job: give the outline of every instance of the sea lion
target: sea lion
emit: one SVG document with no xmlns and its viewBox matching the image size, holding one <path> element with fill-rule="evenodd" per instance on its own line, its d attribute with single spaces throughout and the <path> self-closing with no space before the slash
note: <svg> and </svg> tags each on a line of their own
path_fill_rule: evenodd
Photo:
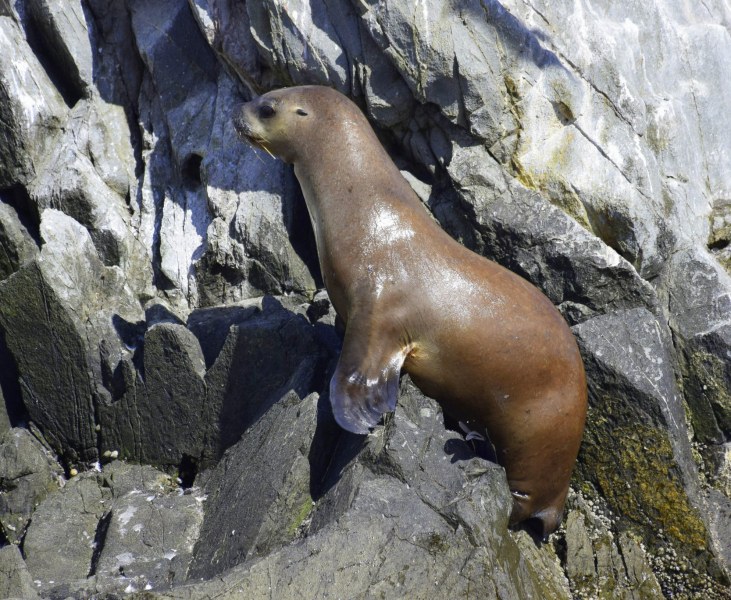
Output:
<svg viewBox="0 0 731 600">
<path fill-rule="evenodd" d="M 552 303 L 528 281 L 460 245 L 434 221 L 383 148 L 361 110 L 345 96 L 327 87 L 305 86 L 271 91 L 243 105 L 235 114 L 234 127 L 245 140 L 294 165 L 313 226 L 322 274 L 333 306 L 345 325 L 343 347 L 329 390 L 335 419 L 346 430 L 364 435 L 386 412 L 395 410 L 402 368 L 423 392 L 440 402 L 448 414 L 475 427 L 484 426 L 506 473 L 514 501 L 511 525 L 535 518 L 544 537 L 560 524 L 570 478 L 584 429 L 587 393 L 584 369 L 574 336 Z"/>
</svg>

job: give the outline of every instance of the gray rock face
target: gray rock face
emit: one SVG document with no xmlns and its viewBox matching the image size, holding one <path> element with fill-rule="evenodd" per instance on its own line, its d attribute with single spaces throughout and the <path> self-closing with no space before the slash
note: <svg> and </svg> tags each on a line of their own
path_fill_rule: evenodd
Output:
<svg viewBox="0 0 731 600">
<path fill-rule="evenodd" d="M 253 426 L 245 433 L 240 442 L 228 451 L 207 482 L 204 491 L 206 495 L 206 520 L 196 547 L 195 558 L 190 574 L 191 578 L 209 579 L 251 557 L 264 555 L 292 540 L 312 509 L 310 465 L 308 458 L 317 423 L 317 396 L 313 395 L 301 400 L 292 392 L 276 404 Z"/>
<path fill-rule="evenodd" d="M 715 547 L 722 561 L 728 560 L 730 549 L 725 528 L 718 532 L 713 506 L 719 501 L 721 514 L 729 514 L 731 503 L 710 490 L 702 490 L 687 433 L 688 428 L 668 353 L 664 349 L 670 333 L 646 311 L 637 309 L 617 314 L 598 317 L 574 327 L 586 359 L 589 377 L 599 379 L 593 382 L 590 422 L 582 451 L 586 480 L 594 480 L 614 510 L 648 527 L 645 539 L 650 543 L 659 525 L 669 537 L 687 547 L 688 554 L 699 559 L 705 548 Z M 627 473 L 631 473 L 634 485 L 626 486 Z M 614 441 L 619 439 L 623 442 L 618 446 Z"/>
<path fill-rule="evenodd" d="M 680 369 L 683 374 L 690 416 L 700 451 L 708 466 L 708 475 L 719 490 L 729 495 L 727 444 L 731 435 L 731 392 L 731 323 L 729 319 L 731 304 L 731 276 L 706 252 L 693 252 L 687 251 L 673 256 L 673 269 L 668 271 L 666 284 L 671 308 L 671 325 L 675 334 L 675 342 L 680 354 Z"/>
<path fill-rule="evenodd" d="M 99 258 L 88 231 L 72 218 L 54 209 L 44 211 L 40 231 L 45 244 L 37 259 L 27 264 L 0 284 L 0 324 L 5 334 L 5 340 L 18 367 L 24 403 L 32 419 L 41 425 L 55 451 L 69 461 L 92 460 L 97 457 L 94 405 L 110 394 L 104 385 L 104 371 L 126 352 L 113 326 L 113 314 L 120 314 L 130 319 L 142 311 L 132 298 L 119 268 L 105 266 Z"/>
<path fill-rule="evenodd" d="M 72 461 L 95 458 L 95 439 L 93 421 L 92 390 L 88 375 L 88 358 L 85 354 L 80 334 L 64 309 L 57 294 L 49 288 L 45 295 L 43 275 L 37 264 L 33 263 L 2 283 L 0 294 L 0 323 L 6 333 L 7 343 L 18 365 L 18 370 L 25 375 L 21 381 L 25 405 L 33 419 L 48 433 L 48 438 L 56 450 L 63 453 Z M 70 405 L 65 402 L 66 397 L 75 399 Z"/>
<path fill-rule="evenodd" d="M 138 327 L 136 342 L 138 346 L 134 356 L 121 362 L 112 376 L 113 401 L 99 407 L 102 454 L 117 451 L 122 457 L 160 465 L 179 465 L 190 462 L 186 468 L 209 466 L 284 394 L 291 389 L 304 395 L 312 386 L 324 356 L 307 320 L 288 311 L 275 299 L 267 298 L 262 303 L 254 302 L 245 306 L 202 309 L 191 314 L 187 327 L 179 323 L 162 322 L 152 326 L 143 335 Z M 148 311 L 150 319 L 154 319 L 153 311 Z"/>
<path fill-rule="evenodd" d="M 23 545 L 25 564 L 38 590 L 46 597 L 56 598 L 77 597 L 101 597 L 139 590 L 169 587 L 184 580 L 203 516 L 202 499 L 196 492 L 184 494 L 170 477 L 153 468 L 112 462 L 99 472 L 89 472 L 70 479 L 60 491 L 46 498 L 35 512 Z"/>
<path fill-rule="evenodd" d="M 69 580 L 69 574 L 74 574 L 76 579 L 82 574 L 89 575 L 95 548 L 95 540 L 98 524 L 107 509 L 105 505 L 110 499 L 109 491 L 100 487 L 93 472 L 90 476 L 70 480 L 59 494 L 50 495 L 39 506 L 33 515 L 33 520 L 27 531 L 23 545 L 26 564 L 34 579 L 40 581 L 40 590 L 45 591 Z"/>
<path fill-rule="evenodd" d="M 49 494 L 59 489 L 62 474 L 62 469 L 49 453 L 26 428 L 13 428 L 0 435 L 0 530 L 6 541 L 12 544 L 19 544 L 23 538 L 27 525 L 39 503 Z"/>
<path fill-rule="evenodd" d="M 120 386 L 124 386 L 121 397 L 101 409 L 101 429 L 102 445 L 105 452 L 120 451 L 122 456 L 157 464 L 179 464 L 184 455 L 197 458 L 201 455 L 206 431 L 205 425 L 206 409 L 205 366 L 200 345 L 194 335 L 182 325 L 171 323 L 159 323 L 147 330 L 141 343 L 143 354 L 141 371 L 137 372 L 132 361 L 123 363 Z M 199 425 L 192 430 L 190 424 L 199 421 Z"/>
<path fill-rule="evenodd" d="M 29 600 L 35 600 L 40 598 L 34 586 L 29 573 L 18 548 L 13 545 L 0 548 L 0 595 L 4 598 L 21 598 Z"/>
<path fill-rule="evenodd" d="M 28 33 L 22 29 L 15 9 L 8 6 L 2 13 L 2 34 L 0 38 L 0 52 L 2 63 L 0 69 L 1 127 L 0 131 L 4 142 L 0 164 L 0 188 L 11 188 L 15 185 L 24 186 L 39 171 L 45 153 L 51 145 L 49 139 L 56 133 L 65 119 L 67 109 L 61 95 L 44 68 L 28 40 Z M 35 32 L 32 24 L 28 22 L 31 38 Z"/>
<path fill-rule="evenodd" d="M 47 597 L 114 597 L 135 592 L 190 598 L 292 596 L 433 597 L 435 581 L 455 596 L 568 598 L 582 595 L 724 597 L 731 573 L 731 325 L 731 174 L 727 166 L 731 52 L 729 11 L 722 2 L 565 3 L 485 0 L 481 2 L 302 2 L 21 0 L 0 4 L 0 544 L 22 544 L 0 548 L 5 593 L 33 597 L 27 574 Z M 329 418 L 326 389 L 340 347 L 333 310 L 323 291 L 309 218 L 291 167 L 238 141 L 230 118 L 238 102 L 277 86 L 324 83 L 358 102 L 425 205 L 454 238 L 534 282 L 559 307 L 580 340 L 590 384 L 590 414 L 565 528 L 538 547 L 526 532 L 505 533 L 509 499 L 500 470 L 472 456 L 460 436 L 444 428 L 435 405 L 406 386 L 396 414 L 366 440 L 342 434 Z M 182 488 L 149 465 L 177 474 Z"/>
<path fill-rule="evenodd" d="M 0 436 L 4 436 L 7 431 L 11 428 L 11 424 L 7 409 L 5 405 L 4 395 L 3 397 L 2 389 L 0 387 Z"/>
<path fill-rule="evenodd" d="M 0 280 L 6 278 L 15 272 L 23 265 L 31 260 L 37 252 L 37 247 L 33 239 L 21 221 L 15 208 L 10 204 L 4 202 L 0 204 Z"/>
<path fill-rule="evenodd" d="M 97 580 L 102 582 L 109 578 L 119 581 L 119 585 L 128 582 L 124 589 L 130 586 L 139 588 L 164 588 L 174 584 L 183 582 L 190 562 L 193 545 L 198 535 L 203 515 L 200 496 L 188 495 L 163 495 L 164 488 L 161 484 L 159 490 L 134 490 L 117 499 L 111 513 L 105 517 L 109 521 L 100 523 L 100 527 L 106 527 L 103 548 L 94 567 Z"/>
<path fill-rule="evenodd" d="M 319 598 L 324 597 L 433 597 L 437 589 L 468 597 L 477 590 L 488 597 L 523 598 L 538 595 L 541 584 L 535 568 L 522 558 L 519 548 L 505 530 L 512 503 L 503 470 L 475 456 L 459 434 L 445 430 L 438 405 L 408 384 L 403 391 L 397 413 L 384 427 L 377 427 L 353 461 L 342 461 L 343 455 L 358 449 L 360 438 L 344 434 L 337 478 L 316 503 L 311 518 L 304 520 L 313 506 L 307 493 L 300 496 L 306 503 L 286 512 L 294 525 L 301 521 L 299 539 L 260 558 L 250 551 L 248 560 L 207 582 L 190 584 L 159 595 L 164 598 L 235 597 Z M 223 459 L 225 464 L 266 431 L 272 432 L 261 446 L 262 455 L 278 458 L 265 487 L 278 486 L 277 500 L 286 504 L 296 491 L 292 474 L 297 468 L 306 481 L 308 468 L 296 466 L 297 461 L 281 464 L 277 461 L 289 447 L 301 456 L 302 449 L 296 450 L 298 432 L 279 443 L 277 430 L 264 423 L 268 415 Z M 278 406 L 277 426 L 284 430 L 299 410 L 298 422 L 313 423 L 314 399 L 292 399 Z M 226 523 L 230 528 L 256 518 L 267 528 L 273 511 L 252 506 L 245 512 L 225 506 Z M 226 474 L 226 487 L 236 478 L 233 465 L 218 469 L 209 482 L 217 489 L 220 476 Z M 547 597 L 568 598 L 567 592 L 547 581 L 542 589 Z M 205 541 L 209 548 L 224 554 L 227 544 L 217 546 Z M 218 498 L 212 499 L 216 507 L 224 497 L 221 487 Z M 244 498 L 237 497 L 242 508 L 248 504 Z M 222 509 L 213 509 L 217 521 Z M 299 438 L 307 444 L 311 435 Z M 280 528 L 287 521 L 279 517 Z M 237 492 L 225 495 L 236 499 Z"/>
<path fill-rule="evenodd" d="M 660 599 L 664 598 L 659 582 L 647 565 L 645 552 L 641 544 L 628 534 L 621 534 L 617 542 L 606 529 L 587 524 L 585 517 L 580 511 L 574 511 L 569 514 L 566 525 L 567 572 L 575 594 L 590 597 L 608 597 L 632 599 Z"/>
<path fill-rule="evenodd" d="M 458 199 L 435 205 L 433 210 L 452 234 L 459 238 L 470 237 L 470 245 L 496 259 L 538 286 L 559 306 L 570 321 L 581 321 L 594 314 L 606 312 L 615 308 L 644 307 L 657 312 L 656 294 L 648 283 L 640 277 L 630 264 L 612 249 L 590 234 L 567 215 L 518 182 L 506 178 L 505 173 L 485 149 L 478 146 L 462 148 L 455 145 L 449 171 L 457 189 L 458 198 L 474 207 L 466 216 L 459 213 Z"/>
</svg>

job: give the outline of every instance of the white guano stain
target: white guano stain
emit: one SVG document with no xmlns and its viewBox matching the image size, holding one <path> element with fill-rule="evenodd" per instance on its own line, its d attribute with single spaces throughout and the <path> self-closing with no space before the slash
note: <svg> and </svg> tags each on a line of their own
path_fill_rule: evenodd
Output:
<svg viewBox="0 0 731 600">
<path fill-rule="evenodd" d="M 128 506 L 123 512 L 118 515 L 117 520 L 119 527 L 120 535 L 125 536 L 127 532 L 126 526 L 130 521 L 137 511 L 136 507 L 132 506 Z"/>
</svg>

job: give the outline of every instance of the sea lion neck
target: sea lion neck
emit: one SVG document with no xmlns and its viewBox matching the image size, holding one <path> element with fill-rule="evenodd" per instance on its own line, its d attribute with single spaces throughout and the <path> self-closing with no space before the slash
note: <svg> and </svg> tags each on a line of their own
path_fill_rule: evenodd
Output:
<svg viewBox="0 0 731 600">
<path fill-rule="evenodd" d="M 326 210 L 345 207 L 353 213 L 371 208 L 373 199 L 385 196 L 392 197 L 393 181 L 402 182 L 404 191 L 412 190 L 381 145 L 367 120 L 360 114 L 347 114 L 339 120 L 329 120 L 324 127 L 312 132 L 298 149 L 298 154 L 293 162 L 296 176 L 300 182 L 311 213 L 321 209 Z"/>
</svg>

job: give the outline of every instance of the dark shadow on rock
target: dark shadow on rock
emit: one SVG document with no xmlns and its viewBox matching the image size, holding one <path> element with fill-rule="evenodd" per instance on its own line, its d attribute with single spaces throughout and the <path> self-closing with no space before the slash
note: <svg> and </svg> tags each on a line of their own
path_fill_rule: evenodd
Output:
<svg viewBox="0 0 731 600">
<path fill-rule="evenodd" d="M 178 476 L 180 480 L 180 484 L 181 488 L 188 489 L 192 487 L 198 474 L 199 468 L 199 462 L 198 458 L 190 456 L 189 454 L 184 454 L 178 467 Z"/>
<path fill-rule="evenodd" d="M 168 309 L 163 305 L 158 303 L 153 305 L 145 310 L 145 319 L 147 324 L 147 328 L 159 323 L 172 323 L 182 325 L 186 324 Z"/>
<path fill-rule="evenodd" d="M 338 425 L 334 418 L 330 401 L 330 382 L 338 361 L 342 347 L 344 328 L 337 317 L 334 324 L 330 324 L 332 307 L 327 297 L 316 298 L 305 312 L 313 327 L 313 332 L 323 354 L 313 381 L 313 388 L 319 395 L 316 427 L 309 453 L 310 472 L 311 476 L 310 493 L 313 500 L 317 501 L 338 483 L 343 472 L 361 452 L 365 446 L 367 437 L 350 433 Z"/>
<path fill-rule="evenodd" d="M 497 0 L 466 1 L 464 8 L 472 11 L 476 18 L 484 19 L 495 28 L 502 41 L 515 52 L 542 69 L 556 67 L 566 70 L 566 68 L 556 54 L 544 48 L 541 42 L 546 39 L 544 34 L 540 34 L 528 28 L 516 17 L 512 14 Z"/>
<path fill-rule="evenodd" d="M 474 223 L 478 220 L 475 211 L 475 207 L 464 199 L 456 192 L 449 176 L 445 171 L 440 171 L 435 178 L 427 203 L 434 216 L 439 222 L 443 229 L 452 237 L 459 240 L 465 246 L 474 252 L 484 256 L 484 242 L 475 230 Z M 477 145 L 475 142 L 469 145 Z"/>
<path fill-rule="evenodd" d="M 445 445 L 444 449 L 447 454 L 452 456 L 451 462 L 454 463 L 463 460 L 469 460 L 476 456 L 498 465 L 496 452 L 492 444 L 489 439 L 482 440 L 476 439 L 467 440 L 465 439 L 451 439 Z M 445 428 L 455 432 L 464 438 L 465 434 L 458 421 L 445 413 L 444 416 L 444 422 Z"/>
<path fill-rule="evenodd" d="M 22 397 L 19 381 L 19 374 L 15 360 L 8 348 L 5 341 L 5 333 L 0 327 L 0 399 L 4 398 L 5 406 L 11 427 L 16 427 L 28 421 L 28 415 Z"/>
<path fill-rule="evenodd" d="M 112 318 L 112 323 L 118 335 L 125 345 L 130 350 L 134 350 L 142 345 L 144 338 L 144 334 L 148 327 L 146 321 L 140 321 L 133 323 L 126 320 L 115 313 Z"/>
<path fill-rule="evenodd" d="M 24 13 L 23 26 L 27 42 L 42 66 L 44 71 L 58 91 L 69 108 L 73 108 L 80 99 L 86 96 L 85 85 L 79 73 L 73 58 L 62 44 L 57 44 L 48 21 L 47 15 L 40 9 L 42 5 L 31 2 Z"/>
<path fill-rule="evenodd" d="M 143 380 L 144 378 L 144 337 L 148 327 L 146 321 L 140 321 L 133 323 L 126 320 L 117 314 L 112 315 L 112 323 L 119 337 L 127 348 L 129 350 L 133 352 L 132 361 Z M 118 365 L 115 373 L 108 377 L 104 372 L 104 385 L 111 391 L 114 397 L 119 395 L 115 392 L 118 388 L 120 365 Z"/>
<path fill-rule="evenodd" d="M 227 450 L 206 481 L 204 491 L 207 497 L 204 521 L 194 551 L 194 557 L 188 577 L 193 578 L 209 578 L 249 559 L 264 555 L 294 540 L 312 509 L 313 504 L 310 492 L 310 473 L 308 456 L 318 419 L 318 399 L 314 393 L 302 399 L 290 390 L 272 405 L 260 419 L 244 432 L 239 441 Z"/>
<path fill-rule="evenodd" d="M 462 461 L 470 460 L 475 457 L 476 454 L 469 444 L 469 443 L 462 440 L 454 439 L 449 439 L 444 445 L 444 452 L 451 457 L 450 462 L 453 464 Z"/>
<path fill-rule="evenodd" d="M 343 429 L 335 422 L 329 398 L 329 385 L 325 385 L 327 390 L 320 395 L 318 405 L 317 423 L 310 450 L 309 456 L 311 480 L 310 485 L 310 494 L 313 501 L 317 501 L 329 491 L 340 479 L 344 470 L 360 453 L 366 445 L 367 436 L 353 434 Z M 331 378 L 327 377 L 327 384 Z"/>
<path fill-rule="evenodd" d="M 444 452 L 451 457 L 450 461 L 453 465 L 458 462 L 471 460 L 477 457 L 498 465 L 496 453 L 489 439 L 483 440 L 471 439 L 473 440 L 449 439 L 444 445 Z M 510 528 L 516 531 L 525 531 L 531 538 L 537 546 L 541 546 L 546 540 L 543 535 L 543 523 L 538 519 L 529 519 Z M 457 422 L 445 414 L 445 426 L 461 435 L 464 435 Z"/>
<path fill-rule="evenodd" d="M 126 199 L 137 204 L 137 210 L 143 210 L 145 179 L 150 180 L 154 207 L 154 230 L 152 248 L 153 282 L 158 289 L 169 290 L 175 286 L 163 269 L 161 243 L 163 223 L 162 214 L 166 201 L 172 201 L 184 208 L 194 206 L 192 224 L 200 238 L 205 239 L 209 218 L 205 206 L 203 185 L 191 185 L 201 174 L 197 168 L 206 157 L 185 147 L 179 138 L 186 135 L 194 138 L 197 132 L 189 131 L 205 121 L 207 115 L 193 113 L 211 113 L 215 108 L 216 86 L 220 65 L 196 23 L 190 7 L 185 3 L 168 12 L 154 3 L 111 3 L 104 0 L 90 0 L 83 5 L 92 46 L 99 49 L 93 53 L 92 75 L 95 88 L 106 102 L 123 107 L 128 125 L 135 162 L 136 197 Z M 145 131 L 158 139 L 148 156 L 143 157 Z M 168 116 L 182 109 L 191 113 L 182 117 L 184 125 L 172 123 Z M 207 94 L 207 105 L 195 109 L 184 105 Z"/>
<path fill-rule="evenodd" d="M 541 548 L 544 544 L 548 543 L 548 537 L 543 535 L 543 530 L 544 524 L 539 518 L 531 518 L 510 527 L 514 531 L 524 531 L 529 535 L 538 548 Z"/>
<path fill-rule="evenodd" d="M 40 224 L 40 215 L 38 207 L 34 204 L 28 193 L 27 189 L 22 184 L 17 184 L 7 188 L 0 189 L 0 201 L 12 207 L 15 211 L 21 224 L 23 225 L 38 247 L 41 247 Z"/>
<path fill-rule="evenodd" d="M 312 326 L 306 318 L 287 310 L 276 298 L 264 297 L 260 307 L 233 307 L 202 309 L 192 312 L 187 326 L 199 340 L 208 369 L 205 377 L 207 390 L 207 409 L 214 417 L 216 422 L 210 424 L 205 461 L 217 460 L 225 449 L 236 443 L 246 429 L 250 427 L 291 389 L 302 399 L 321 386 L 320 379 L 327 363 L 327 354 L 318 341 Z"/>
<path fill-rule="evenodd" d="M 99 521 L 95 532 L 93 545 L 94 551 L 91 558 L 89 571 L 87 577 L 93 576 L 96 574 L 100 556 L 104 548 L 106 537 L 112 517 L 112 511 L 105 513 Z"/>
<path fill-rule="evenodd" d="M 237 326 L 251 318 L 259 312 L 258 307 L 254 306 L 243 307 L 239 306 L 229 306 L 225 307 L 216 307 L 196 310 L 192 312 L 188 318 L 187 327 L 195 334 L 199 341 L 204 355 L 207 369 L 211 367 L 219 355 L 232 326 Z"/>
<path fill-rule="evenodd" d="M 104 382 L 114 401 L 101 407 L 102 443 L 106 449 L 119 450 L 122 457 L 179 469 L 184 486 L 192 485 L 199 471 L 210 467 L 282 398 L 292 392 L 302 399 L 326 388 L 339 343 L 332 326 L 317 322 L 313 323 L 304 315 L 289 309 L 272 296 L 247 305 L 197 309 L 190 314 L 187 323 L 183 323 L 160 304 L 147 311 L 147 321 L 131 323 L 116 315 L 113 319 L 115 330 L 134 355 L 122 359 L 105 373 Z M 312 487 L 316 491 L 324 471 L 335 425 L 324 418 L 312 458 L 314 475 Z"/>
<path fill-rule="evenodd" d="M 104 50 L 93 54 L 92 73 L 96 89 L 105 101 L 124 108 L 131 139 L 131 144 L 135 154 L 135 176 L 142 177 L 144 170 L 142 134 L 139 125 L 139 113 L 138 100 L 143 78 L 144 65 L 134 45 L 135 36 L 131 28 L 129 8 L 121 3 L 111 3 L 105 0 L 90 0 L 81 5 L 86 16 L 91 45 Z M 137 201 L 141 204 L 141 186 L 139 186 Z"/>
<path fill-rule="evenodd" d="M 292 185 L 285 186 L 285 193 L 282 197 L 282 213 L 283 223 L 288 235 L 291 244 L 294 250 L 309 270 L 315 282 L 317 289 L 324 288 L 324 281 L 320 269 L 314 232 L 311 223 L 303 194 L 294 173 L 293 168 L 289 167 L 288 179 Z"/>
</svg>

